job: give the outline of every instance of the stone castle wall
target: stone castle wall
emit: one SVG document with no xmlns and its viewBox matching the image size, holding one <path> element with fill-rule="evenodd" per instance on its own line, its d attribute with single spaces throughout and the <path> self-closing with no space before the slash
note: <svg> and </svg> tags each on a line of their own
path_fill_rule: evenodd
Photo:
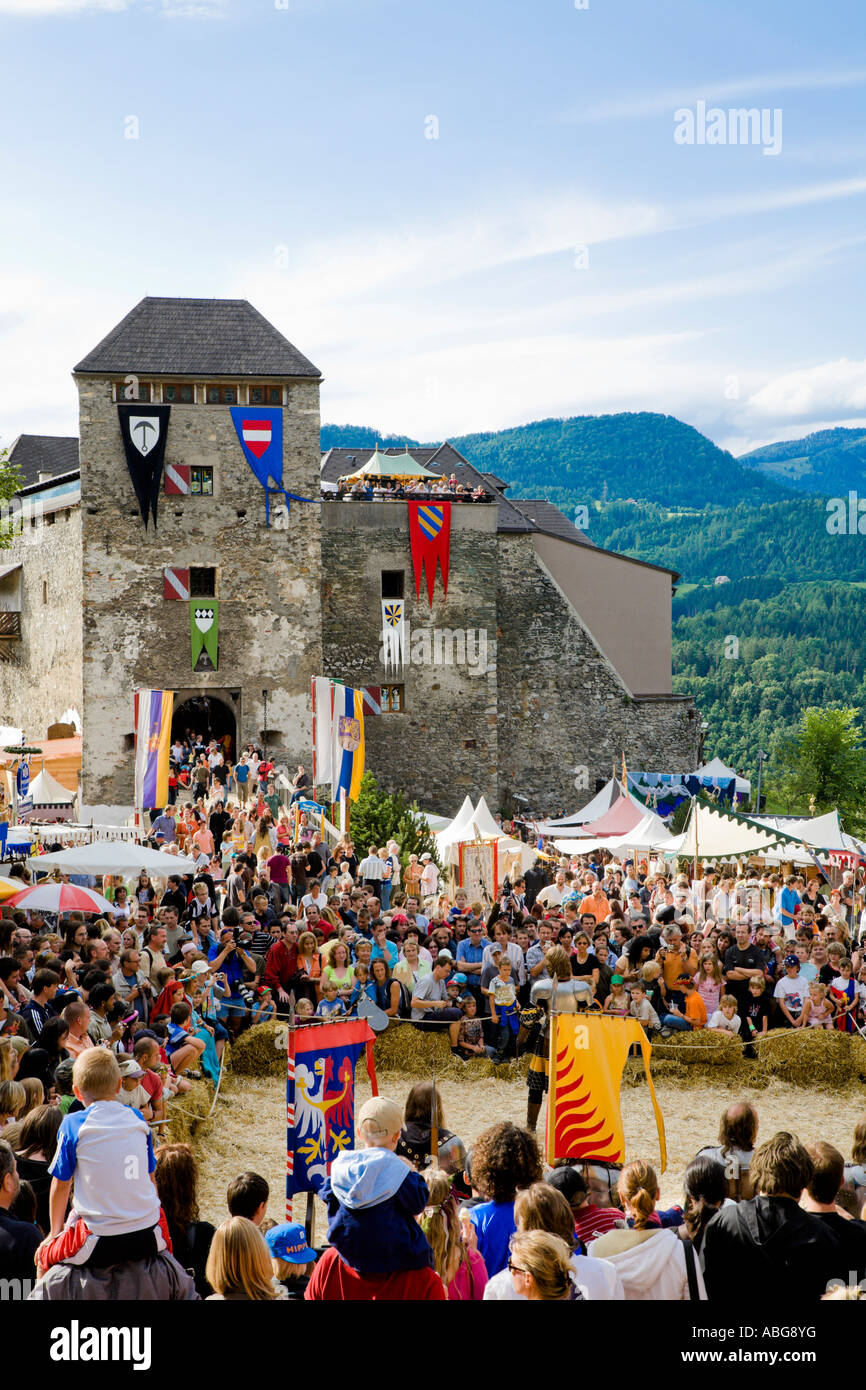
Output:
<svg viewBox="0 0 866 1390">
<path fill-rule="evenodd" d="M 81 517 L 78 507 L 46 512 L 32 529 L 26 520 L 24 530 L 8 549 L 0 550 L 0 567 L 22 564 L 22 607 L 20 617 L 21 639 L 2 639 L 0 658 L 0 723 L 22 728 L 29 739 L 43 739 L 47 728 L 72 708 L 81 715 L 83 706 L 81 606 L 82 602 Z"/>
<path fill-rule="evenodd" d="M 84 595 L 83 599 L 84 800 L 129 805 L 133 795 L 133 692 L 136 686 L 166 688 L 186 694 L 212 694 L 227 701 L 237 719 L 238 742 L 259 741 L 264 724 L 263 690 L 268 692 L 267 726 L 274 732 L 268 743 L 277 760 L 306 761 L 309 744 L 309 696 L 311 677 L 321 670 L 321 577 L 319 507 L 294 502 L 283 527 L 275 523 L 275 500 L 271 500 L 271 528 L 265 527 L 265 497 L 240 448 L 228 406 L 172 405 L 165 462 L 215 466 L 214 496 L 160 496 L 157 528 L 143 526 L 127 468 L 110 380 L 79 377 Z M 189 604 L 163 598 L 163 571 L 165 566 L 215 567 L 219 618 L 219 665 L 216 671 L 194 672 L 191 665 Z M 304 497 L 319 497 L 319 422 L 317 381 L 289 384 L 289 403 L 283 410 L 285 487 Z"/>
</svg>

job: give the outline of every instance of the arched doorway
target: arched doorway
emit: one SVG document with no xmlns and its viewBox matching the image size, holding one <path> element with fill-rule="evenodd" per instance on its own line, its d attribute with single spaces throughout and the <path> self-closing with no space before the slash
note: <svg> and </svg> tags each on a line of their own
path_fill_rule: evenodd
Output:
<svg viewBox="0 0 866 1390">
<path fill-rule="evenodd" d="M 172 738 L 185 738 L 192 734 L 199 734 L 205 742 L 214 739 L 220 742 L 227 757 L 231 760 L 235 758 L 237 729 L 235 714 L 229 705 L 215 695 L 203 694 L 187 697 L 175 706 L 172 722 Z"/>
</svg>

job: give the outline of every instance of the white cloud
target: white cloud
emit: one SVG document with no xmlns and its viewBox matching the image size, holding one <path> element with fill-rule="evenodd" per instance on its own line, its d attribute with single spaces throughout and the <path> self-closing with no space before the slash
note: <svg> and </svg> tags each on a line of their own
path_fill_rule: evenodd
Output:
<svg viewBox="0 0 866 1390">
<path fill-rule="evenodd" d="M 694 105 L 699 99 L 713 105 L 752 97 L 767 105 L 779 92 L 809 90 L 836 89 L 863 85 L 866 81 L 866 67 L 835 71 L 811 71 L 760 75 L 719 81 L 610 101 L 587 110 L 577 109 L 568 112 L 563 119 L 577 123 L 644 117 L 669 114 L 679 107 Z"/>
<path fill-rule="evenodd" d="M 843 358 L 780 375 L 752 395 L 748 402 L 748 410 L 756 422 L 761 419 L 810 421 L 829 420 L 838 424 L 843 418 L 866 413 L 866 361 Z"/>
<path fill-rule="evenodd" d="M 88 11 L 118 12 L 128 8 L 132 0 L 0 0 L 0 14 L 18 15 L 30 18 L 44 16 L 73 15 Z"/>
<path fill-rule="evenodd" d="M 0 0 L 0 14 L 30 18 L 74 16 L 87 12 L 118 13 L 140 5 L 144 8 L 154 9 L 154 0 Z M 216 18 L 226 13 L 230 0 L 158 0 L 161 14 L 167 18 Z"/>
</svg>

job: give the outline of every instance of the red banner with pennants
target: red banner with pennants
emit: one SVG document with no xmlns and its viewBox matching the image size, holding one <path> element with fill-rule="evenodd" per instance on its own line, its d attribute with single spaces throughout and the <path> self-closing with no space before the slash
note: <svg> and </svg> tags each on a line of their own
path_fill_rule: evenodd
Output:
<svg viewBox="0 0 866 1390">
<path fill-rule="evenodd" d="M 429 602 L 432 609 L 437 561 L 442 569 L 443 596 L 447 598 L 450 544 L 451 503 L 447 501 L 428 502 L 408 501 L 411 550 L 417 600 L 420 596 L 421 576 L 425 572 Z"/>
</svg>

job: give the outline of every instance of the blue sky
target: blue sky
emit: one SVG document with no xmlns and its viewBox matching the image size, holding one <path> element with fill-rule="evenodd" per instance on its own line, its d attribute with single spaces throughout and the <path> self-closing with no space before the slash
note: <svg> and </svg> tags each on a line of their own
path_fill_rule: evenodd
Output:
<svg viewBox="0 0 866 1390">
<path fill-rule="evenodd" d="M 0 293 L 0 441 L 22 432 L 76 433 L 78 405 L 69 370 L 144 294 L 246 296 L 322 369 L 322 419 L 372 425 L 429 439 L 554 416 L 643 408 L 676 414 L 734 451 L 834 424 L 866 423 L 866 51 L 862 5 L 842 0 L 821 10 L 803 0 L 591 0 L 585 10 L 568 0 L 443 0 L 195 0 L 0 0 L 0 48 L 4 55 Z M 675 113 L 699 104 L 781 112 L 781 150 L 767 155 L 760 144 L 676 144 Z"/>
</svg>

